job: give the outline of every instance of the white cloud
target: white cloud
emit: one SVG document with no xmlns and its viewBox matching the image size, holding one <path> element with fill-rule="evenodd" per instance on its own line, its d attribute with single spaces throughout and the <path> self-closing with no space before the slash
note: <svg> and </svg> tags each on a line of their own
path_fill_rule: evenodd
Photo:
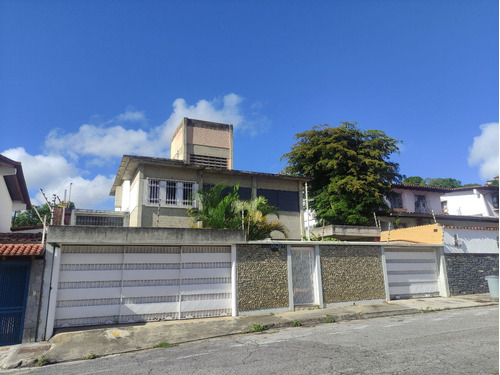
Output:
<svg viewBox="0 0 500 375">
<path fill-rule="evenodd" d="M 76 133 L 65 133 L 60 129 L 51 130 L 45 141 L 45 145 L 48 152 L 67 155 L 76 160 L 82 156 L 90 156 L 99 158 L 101 162 L 114 157 L 120 157 L 125 154 L 131 154 L 160 157 L 167 157 L 173 133 L 183 117 L 206 120 L 216 122 L 233 124 L 234 128 L 249 130 L 250 134 L 254 134 L 253 128 L 257 128 L 257 121 L 245 121 L 240 108 L 243 99 L 235 94 L 229 94 L 221 98 L 217 98 L 210 101 L 200 100 L 194 105 L 190 105 L 182 98 L 176 99 L 173 104 L 173 111 L 169 117 L 163 124 L 151 129 L 147 132 L 141 129 L 127 129 L 120 125 L 108 126 L 104 125 L 118 121 L 141 121 L 145 119 L 144 113 L 140 111 L 126 111 L 103 125 L 87 124 L 81 126 Z M 253 115 L 260 123 L 268 125 L 269 120 L 263 116 Z M 93 160 L 90 164 L 99 165 L 99 161 Z"/>
<path fill-rule="evenodd" d="M 138 122 L 145 121 L 146 118 L 143 111 L 140 111 L 126 110 L 126 112 L 115 117 L 113 121 L 120 122 L 127 122 L 125 121 L 132 122 Z"/>
<path fill-rule="evenodd" d="M 242 113 L 243 98 L 233 93 L 222 97 L 209 100 L 200 100 L 195 104 L 191 105 L 181 98 L 176 99 L 172 105 L 172 112 L 166 121 L 156 127 L 148 128 L 131 128 L 131 124 L 146 123 L 146 117 L 143 111 L 138 111 L 130 107 L 120 114 L 107 121 L 102 121 L 98 116 L 94 116 L 90 124 L 81 125 L 76 132 L 70 133 L 58 128 L 50 131 L 45 140 L 45 155 L 31 155 L 22 147 L 6 150 L 3 154 L 11 159 L 21 161 L 28 187 L 34 196 L 33 203 L 38 204 L 44 203 L 43 198 L 37 189 L 42 188 L 50 199 L 54 193 L 63 199 L 65 190 L 73 183 L 71 200 L 76 203 L 77 208 L 93 208 L 110 202 L 109 193 L 115 176 L 103 176 L 98 169 L 115 161 L 118 169 L 118 160 L 125 154 L 133 154 L 146 156 L 169 157 L 171 136 L 183 117 L 232 124 L 235 129 L 253 135 L 267 127 L 270 122 L 266 117 L 260 114 L 261 103 L 254 103 L 249 114 L 250 118 L 246 118 Z M 127 128 L 122 125 L 128 123 Z"/>
<path fill-rule="evenodd" d="M 470 166 L 479 166 L 479 173 L 481 178 L 488 180 L 498 175 L 499 167 L 499 123 L 488 123 L 480 126 L 481 134 L 475 137 L 472 145 L 469 149 L 469 153 L 468 162 Z"/>
<path fill-rule="evenodd" d="M 2 155 L 22 163 L 23 171 L 28 188 L 32 191 L 36 191 L 36 195 L 30 197 L 34 204 L 42 204 L 46 202 L 39 190 L 41 187 L 50 201 L 55 193 L 61 200 L 64 199 L 64 194 L 65 188 L 69 192 L 70 183 L 73 182 L 71 200 L 75 203 L 78 208 L 85 208 L 94 207 L 102 204 L 109 200 L 109 194 L 113 181 L 113 176 L 107 177 L 98 175 L 91 179 L 86 179 L 80 175 L 85 172 L 80 171 L 75 165 L 69 162 L 61 155 L 31 155 L 26 152 L 24 148 L 20 147 L 3 151 Z"/>
<path fill-rule="evenodd" d="M 182 119 L 184 117 L 222 123 L 233 125 L 235 130 L 241 127 L 244 122 L 244 118 L 241 112 L 240 105 L 244 99 L 234 93 L 230 93 L 222 98 L 216 98 L 211 101 L 203 100 L 198 101 L 195 105 L 188 105 L 184 99 L 180 98 L 176 99 L 173 104 L 173 111 L 169 118 L 159 127 L 158 131 L 161 136 L 162 142 L 169 145 L 172 135 Z"/>
<path fill-rule="evenodd" d="M 26 152 L 24 148 L 18 147 L 19 148 L 9 149 L 1 153 L 12 160 L 21 161 L 26 182 L 29 188 L 34 189 L 42 188 L 45 186 L 52 180 L 58 181 L 68 176 L 74 176 L 77 172 L 77 168 L 66 160 L 63 156 L 54 154 L 50 155 L 31 155 Z"/>
<path fill-rule="evenodd" d="M 143 129 L 126 129 L 121 126 L 104 127 L 88 124 L 80 126 L 78 132 L 66 134 L 57 129 L 50 132 L 45 141 L 45 145 L 48 151 L 62 154 L 66 154 L 75 159 L 81 156 L 96 156 L 100 158 L 107 159 L 113 157 L 120 157 L 125 154 L 142 154 L 161 153 L 161 149 L 156 148 L 156 143 Z"/>
</svg>

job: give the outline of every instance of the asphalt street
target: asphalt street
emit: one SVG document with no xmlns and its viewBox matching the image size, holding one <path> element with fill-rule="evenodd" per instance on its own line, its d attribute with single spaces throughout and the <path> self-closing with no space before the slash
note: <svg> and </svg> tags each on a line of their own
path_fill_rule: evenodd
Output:
<svg viewBox="0 0 500 375">
<path fill-rule="evenodd" d="M 235 336 L 179 345 L 174 347 L 148 350 L 136 353 L 112 356 L 77 362 L 57 364 L 8 372 L 23 374 L 81 374 L 123 375 L 134 374 L 316 374 L 498 374 L 499 335 L 498 306 L 471 309 L 431 312 L 412 315 L 320 324 L 314 327 L 296 327 Z"/>
</svg>

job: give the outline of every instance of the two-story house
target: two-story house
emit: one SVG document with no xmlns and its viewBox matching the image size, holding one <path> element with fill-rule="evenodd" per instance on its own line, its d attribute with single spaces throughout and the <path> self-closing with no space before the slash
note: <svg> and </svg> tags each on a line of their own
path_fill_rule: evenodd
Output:
<svg viewBox="0 0 500 375">
<path fill-rule="evenodd" d="M 499 187 L 492 185 L 485 185 L 483 186 L 479 186 L 456 188 L 451 191 L 446 192 L 441 197 L 441 203 L 444 214 L 453 215 L 464 215 L 490 217 L 498 217 L 499 211 L 498 199 L 499 197 Z"/>
<path fill-rule="evenodd" d="M 11 221 L 13 212 L 27 209 L 31 209 L 31 204 L 22 168 L 21 163 L 12 160 L 0 154 L 0 232 L 10 232 Z"/>
<path fill-rule="evenodd" d="M 288 228 L 290 239 L 300 239 L 304 234 L 302 199 L 303 184 L 309 179 L 287 175 L 241 171 L 233 169 L 233 130 L 232 125 L 223 124 L 184 118 L 175 131 L 171 144 L 171 159 L 163 158 L 123 155 L 110 195 L 115 196 L 115 210 L 119 212 L 128 212 L 128 225 L 132 227 L 155 227 L 188 228 L 195 224 L 187 214 L 187 209 L 198 204 L 196 197 L 197 191 L 221 183 L 231 186 L 239 185 L 239 191 L 241 199 L 248 199 L 258 196 L 263 196 L 268 199 L 268 203 L 278 208 L 280 215 L 279 220 Z"/>
<path fill-rule="evenodd" d="M 393 184 L 393 195 L 385 199 L 390 208 L 389 214 L 380 212 L 377 216 L 383 230 L 417 226 L 438 223 L 445 225 L 458 226 L 487 227 L 498 227 L 498 215 L 494 211 L 495 193 L 498 198 L 498 187 L 489 185 L 454 189 L 415 185 L 399 184 Z"/>
</svg>

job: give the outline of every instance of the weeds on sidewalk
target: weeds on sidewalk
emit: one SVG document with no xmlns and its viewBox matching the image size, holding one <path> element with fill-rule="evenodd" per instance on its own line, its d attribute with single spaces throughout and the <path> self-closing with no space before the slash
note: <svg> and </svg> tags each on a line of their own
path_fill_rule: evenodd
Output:
<svg viewBox="0 0 500 375">
<path fill-rule="evenodd" d="M 325 323 L 334 323 L 335 321 L 335 317 L 334 317 L 331 315 L 326 315 Z"/>
<path fill-rule="evenodd" d="M 97 355 L 91 352 L 92 353 L 90 353 L 84 357 L 84 360 L 88 360 L 95 359 L 98 357 Z"/>
<path fill-rule="evenodd" d="M 299 322 L 300 321 L 294 320 L 292 324 L 293 327 L 299 327 L 303 325 Z"/>
<path fill-rule="evenodd" d="M 446 310 L 451 310 L 451 308 L 450 307 L 446 307 L 442 309 L 441 308 L 437 308 L 433 309 L 428 306 L 424 309 L 420 309 L 419 312 L 424 313 L 436 312 Z"/>
<path fill-rule="evenodd" d="M 152 347 L 155 348 L 168 348 L 176 346 L 175 344 L 171 344 L 165 341 L 159 343 Z"/>
<path fill-rule="evenodd" d="M 245 332 L 245 333 L 249 333 L 262 332 L 268 329 L 269 329 L 269 327 L 265 325 L 255 324 L 253 324 L 252 328 L 246 331 Z"/>
<path fill-rule="evenodd" d="M 44 354 L 42 354 L 42 355 L 38 360 L 36 364 L 36 366 L 40 367 L 43 366 L 47 365 L 53 362 Z"/>
</svg>

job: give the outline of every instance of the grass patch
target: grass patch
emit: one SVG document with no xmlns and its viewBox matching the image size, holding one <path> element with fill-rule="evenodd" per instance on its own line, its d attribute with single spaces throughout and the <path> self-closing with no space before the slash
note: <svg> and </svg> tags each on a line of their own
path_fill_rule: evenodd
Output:
<svg viewBox="0 0 500 375">
<path fill-rule="evenodd" d="M 292 324 L 293 327 L 299 327 L 303 325 L 299 322 L 300 321 L 294 320 Z"/>
<path fill-rule="evenodd" d="M 97 355 L 93 353 L 90 353 L 84 357 L 84 360 L 88 360 L 95 359 L 98 357 Z"/>
<path fill-rule="evenodd" d="M 36 366 L 40 367 L 43 366 L 47 365 L 53 362 L 44 354 L 37 360 Z"/>
<path fill-rule="evenodd" d="M 335 321 L 335 317 L 334 317 L 331 315 L 326 315 L 325 323 L 334 323 Z"/>
<path fill-rule="evenodd" d="M 167 342 L 160 342 L 160 343 L 155 345 L 155 346 L 152 347 L 155 348 L 168 348 L 176 346 L 174 345 L 176 344 L 171 344 Z"/>
<path fill-rule="evenodd" d="M 441 311 L 441 309 L 439 308 L 435 309 L 431 308 L 428 306 L 424 309 L 423 309 L 418 310 L 422 313 L 427 313 Z"/>
<path fill-rule="evenodd" d="M 269 327 L 265 325 L 255 324 L 253 324 L 252 328 L 245 332 L 247 333 L 262 332 L 268 329 L 269 329 Z"/>
</svg>

